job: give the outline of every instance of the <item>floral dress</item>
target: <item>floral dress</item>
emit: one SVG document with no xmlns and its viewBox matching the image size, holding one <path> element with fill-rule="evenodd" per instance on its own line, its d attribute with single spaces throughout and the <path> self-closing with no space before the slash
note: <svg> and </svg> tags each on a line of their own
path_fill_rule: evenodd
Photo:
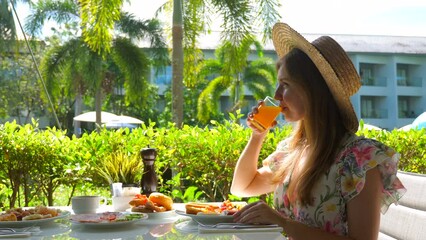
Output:
<svg viewBox="0 0 426 240">
<path fill-rule="evenodd" d="M 291 173 L 276 189 L 274 195 L 274 206 L 281 214 L 292 219 L 313 227 L 317 227 L 334 234 L 346 236 L 348 231 L 346 205 L 350 200 L 360 193 L 363 188 L 367 171 L 377 166 L 380 172 L 383 184 L 382 206 L 381 211 L 384 215 L 390 204 L 395 203 L 402 197 L 406 190 L 399 180 L 396 176 L 399 156 L 394 150 L 375 140 L 359 137 L 354 135 L 350 135 L 342 148 L 330 170 L 321 177 L 313 191 L 314 201 L 312 205 L 304 206 L 296 202 L 291 204 L 286 193 L 291 177 Z M 264 165 L 268 165 L 273 172 L 278 168 L 279 163 L 286 158 L 279 154 L 272 154 L 265 160 Z M 277 146 L 277 152 L 282 152 L 286 146 L 284 141 Z"/>
</svg>

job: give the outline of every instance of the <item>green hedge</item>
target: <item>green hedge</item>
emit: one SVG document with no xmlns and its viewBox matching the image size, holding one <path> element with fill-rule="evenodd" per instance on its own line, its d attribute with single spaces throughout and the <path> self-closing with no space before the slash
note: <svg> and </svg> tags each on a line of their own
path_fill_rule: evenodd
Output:
<svg viewBox="0 0 426 240">
<path fill-rule="evenodd" d="M 400 153 L 400 160 L 398 166 L 399 170 L 410 172 L 426 174 L 426 128 L 421 128 L 423 129 L 417 130 L 412 129 L 408 131 L 397 130 L 389 131 L 365 130 L 357 132 L 359 135 L 363 135 L 370 138 L 376 139 L 393 148 Z"/>
<path fill-rule="evenodd" d="M 159 178 L 159 190 L 172 195 L 178 202 L 200 197 L 208 201 L 220 201 L 229 197 L 229 192 L 234 166 L 250 135 L 251 130 L 234 123 L 219 124 L 214 122 L 208 127 L 202 128 L 185 126 L 180 130 L 172 124 L 165 128 L 156 128 L 155 123 L 136 129 L 131 132 L 127 129 L 114 131 L 103 130 L 99 133 L 84 134 L 81 138 L 69 138 L 64 131 L 55 129 L 39 130 L 36 123 L 21 126 L 12 121 L 0 126 L 0 208 L 15 206 L 30 206 L 38 204 L 52 205 L 59 204 L 69 204 L 70 196 L 83 192 L 103 191 L 109 193 L 109 182 L 99 174 L 99 169 L 107 165 L 111 155 L 118 152 L 123 153 L 130 158 L 140 157 L 140 149 L 150 146 L 157 149 L 158 153 L 156 168 Z M 358 134 L 377 139 L 392 147 L 402 154 L 399 169 L 412 172 L 426 173 L 426 129 L 406 131 L 385 131 L 361 130 Z M 274 129 L 267 137 L 259 158 L 263 159 L 274 150 L 278 142 L 289 134 L 291 130 L 289 126 Z M 134 174 L 140 179 L 143 169 L 134 169 Z M 170 179 L 164 176 L 171 170 L 174 176 Z"/>
</svg>

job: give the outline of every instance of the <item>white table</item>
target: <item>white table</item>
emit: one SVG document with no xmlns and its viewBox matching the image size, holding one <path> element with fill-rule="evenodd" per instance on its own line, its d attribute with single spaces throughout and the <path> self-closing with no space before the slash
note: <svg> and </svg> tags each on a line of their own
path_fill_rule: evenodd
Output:
<svg viewBox="0 0 426 240">
<path fill-rule="evenodd" d="M 170 217 L 161 219 L 148 219 L 125 226 L 95 228 L 86 226 L 72 224 L 68 219 L 63 219 L 53 223 L 50 223 L 40 226 L 41 232 L 28 238 L 20 238 L 23 239 L 174 239 L 178 240 L 193 239 L 216 239 L 214 240 L 230 239 L 234 240 L 263 239 L 285 240 L 286 239 L 280 232 L 244 232 L 244 231 L 232 233 L 199 233 L 197 225 L 190 218 L 171 213 Z M 111 206 L 107 206 L 97 212 L 99 212 L 111 210 Z M 174 204 L 175 209 L 182 209 L 183 204 Z M 59 207 L 62 209 L 72 211 L 69 207 Z"/>
</svg>

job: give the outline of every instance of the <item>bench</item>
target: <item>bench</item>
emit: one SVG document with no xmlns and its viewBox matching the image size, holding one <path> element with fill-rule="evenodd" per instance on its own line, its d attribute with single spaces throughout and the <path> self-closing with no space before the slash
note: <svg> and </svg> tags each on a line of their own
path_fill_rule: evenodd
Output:
<svg viewBox="0 0 426 240">
<path fill-rule="evenodd" d="M 398 205 L 392 204 L 384 215 L 381 216 L 379 240 L 421 240 L 426 239 L 426 175 L 406 172 L 398 171 L 397 176 L 405 187 L 408 190 L 400 200 Z"/>
</svg>

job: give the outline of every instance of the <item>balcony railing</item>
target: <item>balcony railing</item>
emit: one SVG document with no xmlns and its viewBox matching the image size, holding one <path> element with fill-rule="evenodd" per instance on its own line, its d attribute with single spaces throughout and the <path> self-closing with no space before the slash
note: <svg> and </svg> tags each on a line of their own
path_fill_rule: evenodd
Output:
<svg viewBox="0 0 426 240">
<path fill-rule="evenodd" d="M 375 110 L 365 111 L 361 110 L 361 118 L 367 119 L 368 118 L 383 119 L 388 118 L 388 110 L 386 109 L 373 109 Z"/>
<path fill-rule="evenodd" d="M 361 81 L 362 85 L 367 86 L 376 86 L 383 87 L 387 86 L 387 78 L 385 77 L 374 77 L 372 78 L 365 78 L 361 79 Z"/>
<path fill-rule="evenodd" d="M 398 118 L 411 118 L 413 119 L 417 117 L 422 113 L 423 113 L 423 109 L 419 108 L 417 109 L 406 111 L 400 110 L 398 113 Z"/>
<path fill-rule="evenodd" d="M 397 78 L 397 85 L 399 86 L 416 87 L 422 87 L 423 83 L 423 78 L 419 77 L 415 77 L 417 78 Z"/>
</svg>

